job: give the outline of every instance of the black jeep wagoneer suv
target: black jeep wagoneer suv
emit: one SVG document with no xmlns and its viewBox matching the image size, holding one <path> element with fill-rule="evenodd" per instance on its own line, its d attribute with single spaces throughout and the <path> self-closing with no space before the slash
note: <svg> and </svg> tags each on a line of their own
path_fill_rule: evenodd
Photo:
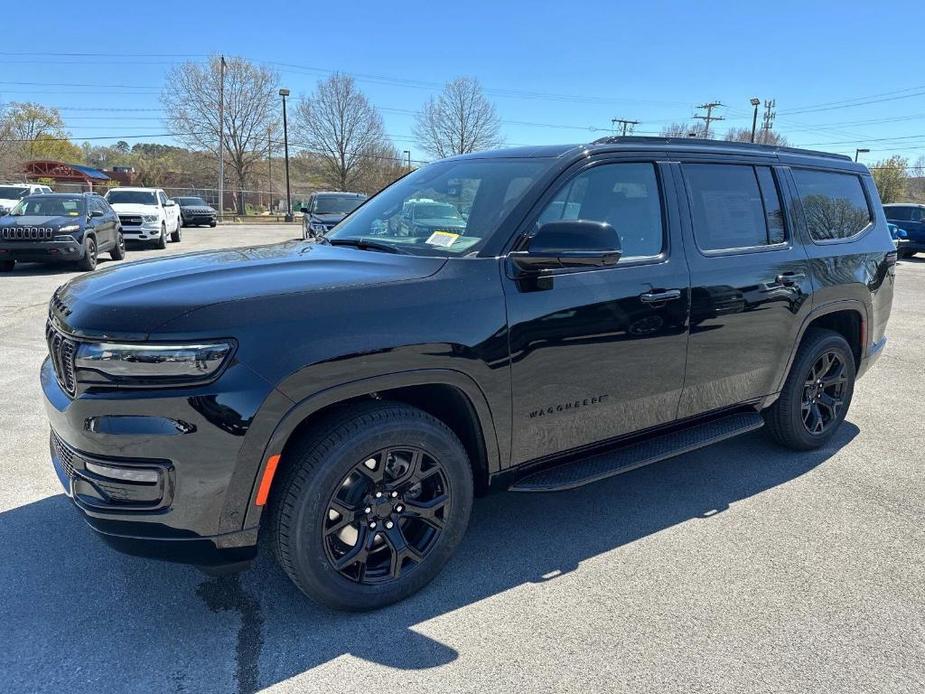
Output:
<svg viewBox="0 0 925 694">
<path fill-rule="evenodd" d="M 474 492 L 497 486 L 527 493 L 572 488 L 764 426 L 776 442 L 798 451 L 823 446 L 846 417 L 855 382 L 881 353 L 892 300 L 896 256 L 873 180 L 866 169 L 845 157 L 798 150 L 693 140 L 609 138 L 587 145 L 512 149 L 444 159 L 406 176 L 363 204 L 335 229 L 318 239 L 129 263 L 76 278 L 59 289 L 51 300 L 46 339 L 51 353 L 40 371 L 51 425 L 51 456 L 61 482 L 88 524 L 123 550 L 214 567 L 245 564 L 255 556 L 260 532 L 286 572 L 308 596 L 337 608 L 369 609 L 397 601 L 426 585 L 450 557 L 466 529 Z M 466 226 L 417 232 L 400 223 L 404 204 L 421 198 L 455 205 Z"/>
</svg>

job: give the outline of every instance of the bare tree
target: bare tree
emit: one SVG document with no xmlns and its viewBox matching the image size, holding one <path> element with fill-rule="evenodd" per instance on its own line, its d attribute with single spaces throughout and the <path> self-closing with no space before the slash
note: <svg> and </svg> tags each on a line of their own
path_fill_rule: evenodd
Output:
<svg viewBox="0 0 925 694">
<path fill-rule="evenodd" d="M 341 73 L 335 73 L 323 81 L 319 82 L 313 94 L 301 100 L 296 111 L 295 129 L 300 145 L 314 154 L 321 165 L 320 173 L 325 186 L 339 190 L 355 189 L 359 180 L 364 178 L 366 169 L 375 164 L 377 155 L 382 150 L 395 151 L 386 135 L 381 115 L 360 90 L 351 76 Z"/>
<path fill-rule="evenodd" d="M 663 127 L 660 132 L 660 136 L 665 137 L 679 138 L 694 137 L 703 137 L 703 133 L 704 129 L 702 124 L 694 124 L 683 122 L 675 122 Z"/>
<path fill-rule="evenodd" d="M 500 134 L 500 119 L 493 104 L 485 96 L 477 79 L 469 77 L 460 77 L 446 84 L 440 95 L 429 99 L 417 115 L 413 133 L 420 147 L 428 153 L 440 158 L 498 147 L 504 142 Z"/>
<path fill-rule="evenodd" d="M 757 129 L 755 137 L 755 142 L 759 144 L 766 144 L 776 146 L 786 147 L 790 144 L 785 137 L 773 130 Z M 742 142 L 751 142 L 751 128 L 731 128 L 727 132 L 723 139 L 727 141 Z"/>
<path fill-rule="evenodd" d="M 234 57 L 225 59 L 224 100 L 224 130 L 222 134 L 226 163 L 234 173 L 238 187 L 238 212 L 244 214 L 244 191 L 258 164 L 264 161 L 268 147 L 267 131 L 273 132 L 278 126 L 278 74 L 270 69 L 256 65 L 243 58 Z M 186 62 L 170 70 L 161 99 L 167 112 L 168 123 L 179 139 L 190 148 L 210 151 L 218 158 L 219 107 L 221 84 L 221 58 L 214 56 L 206 63 Z"/>
</svg>

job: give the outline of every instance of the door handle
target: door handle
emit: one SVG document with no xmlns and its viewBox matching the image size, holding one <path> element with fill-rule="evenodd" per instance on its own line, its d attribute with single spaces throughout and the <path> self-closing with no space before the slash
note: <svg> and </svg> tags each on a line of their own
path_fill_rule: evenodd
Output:
<svg viewBox="0 0 925 694">
<path fill-rule="evenodd" d="M 788 272 L 777 275 L 775 279 L 777 283 L 785 285 L 793 285 L 798 281 L 806 278 L 806 273 L 802 272 Z"/>
<path fill-rule="evenodd" d="M 650 292 L 641 294 L 639 298 L 644 303 L 658 303 L 681 299 L 681 289 L 672 289 L 659 292 Z"/>
</svg>

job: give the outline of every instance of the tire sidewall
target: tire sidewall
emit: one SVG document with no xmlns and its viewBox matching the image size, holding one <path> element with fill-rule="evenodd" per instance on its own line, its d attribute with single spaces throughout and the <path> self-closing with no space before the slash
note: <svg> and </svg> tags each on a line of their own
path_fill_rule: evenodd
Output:
<svg viewBox="0 0 925 694">
<path fill-rule="evenodd" d="M 360 610 L 383 606 L 401 599 L 415 592 L 433 579 L 452 554 L 465 532 L 472 504 L 472 488 L 471 471 L 465 452 L 458 440 L 426 420 L 403 418 L 369 427 L 362 435 L 347 439 L 326 452 L 325 459 L 314 469 L 298 500 L 290 536 L 289 554 L 293 567 L 305 584 L 299 586 L 310 596 L 339 609 Z M 326 503 L 336 487 L 356 464 L 373 453 L 384 448 L 402 445 L 419 447 L 441 462 L 445 470 L 450 501 L 445 525 L 437 544 L 428 554 L 425 562 L 412 568 L 395 582 L 378 585 L 359 585 L 341 575 L 330 565 L 322 539 L 322 527 Z"/>
<path fill-rule="evenodd" d="M 788 380 L 789 399 L 791 406 L 786 414 L 792 432 L 802 446 L 808 449 L 818 448 L 830 439 L 840 427 L 846 416 L 852 400 L 856 374 L 854 356 L 849 346 L 842 336 L 833 333 L 825 336 L 813 344 L 812 349 L 807 350 L 800 355 L 793 369 L 794 377 Z M 813 434 L 808 431 L 803 423 L 801 409 L 803 389 L 809 371 L 817 359 L 826 351 L 837 351 L 846 366 L 847 376 L 842 406 L 835 422 L 830 423 L 826 430 L 820 434 Z"/>
</svg>

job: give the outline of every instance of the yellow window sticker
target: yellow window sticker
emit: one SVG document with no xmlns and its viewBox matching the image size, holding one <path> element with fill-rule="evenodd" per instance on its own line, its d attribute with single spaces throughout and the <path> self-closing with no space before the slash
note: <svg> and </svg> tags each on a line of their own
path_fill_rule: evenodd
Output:
<svg viewBox="0 0 925 694">
<path fill-rule="evenodd" d="M 426 244 L 445 248 L 453 245 L 453 243 L 461 236 L 458 234 L 439 230 L 433 232 L 426 242 Z"/>
<path fill-rule="evenodd" d="M 77 210 L 73 211 L 69 211 L 67 212 L 67 216 L 71 216 L 74 217 L 79 216 L 79 211 L 75 211 Z"/>
</svg>

